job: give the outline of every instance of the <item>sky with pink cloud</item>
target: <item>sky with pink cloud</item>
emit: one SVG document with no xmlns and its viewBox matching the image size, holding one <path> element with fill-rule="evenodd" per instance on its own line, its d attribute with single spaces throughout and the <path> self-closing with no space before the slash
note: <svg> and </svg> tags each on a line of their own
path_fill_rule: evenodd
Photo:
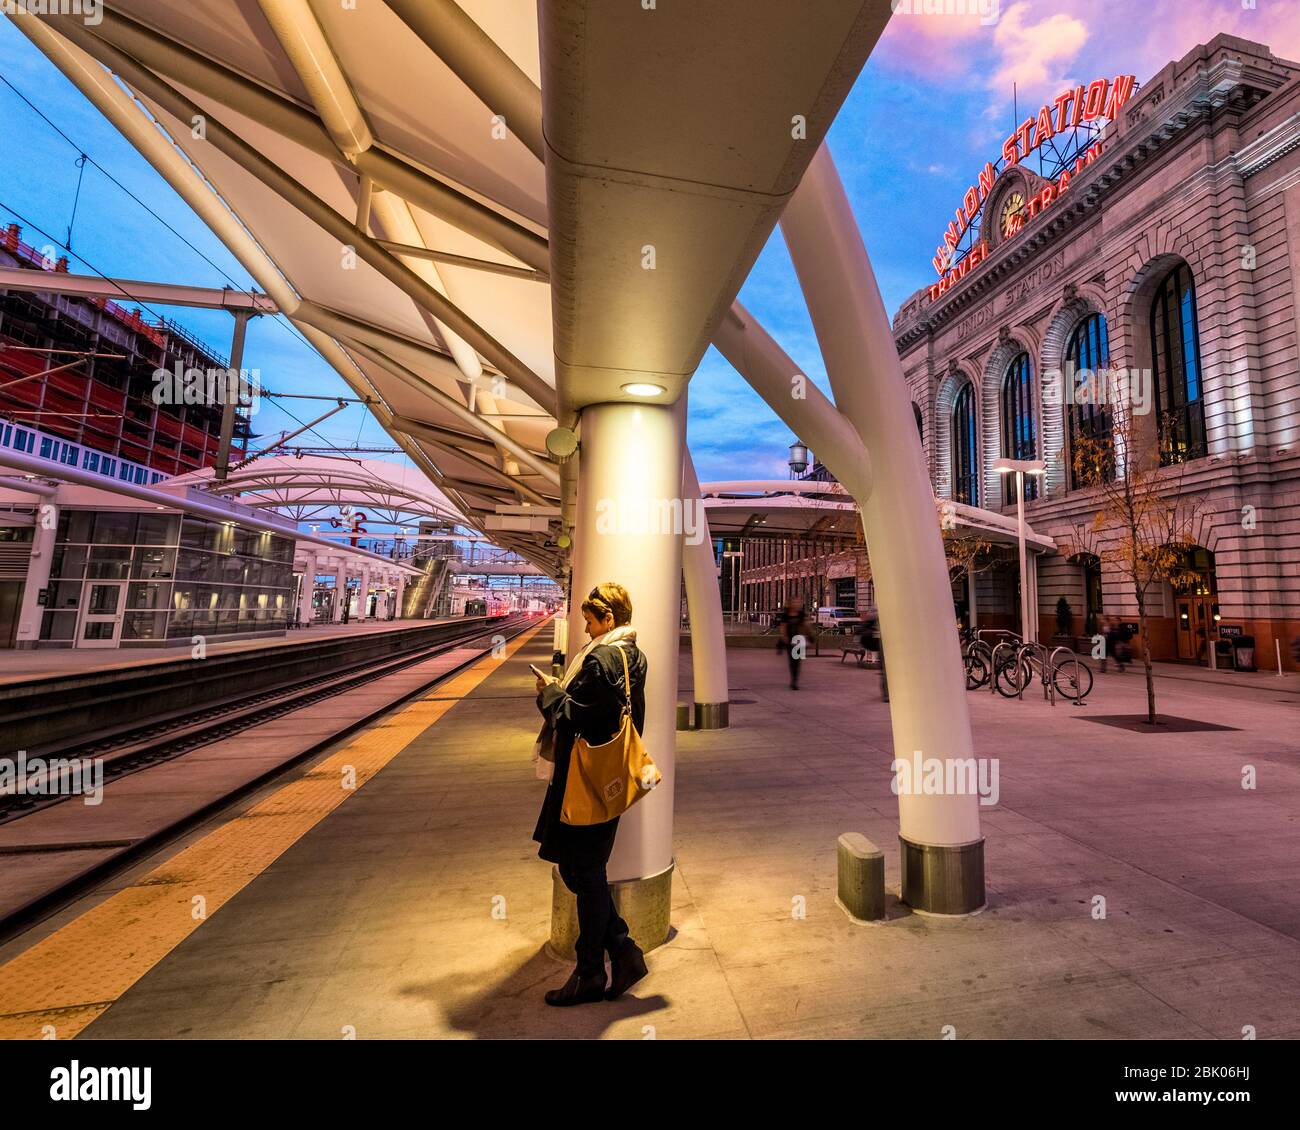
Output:
<svg viewBox="0 0 1300 1130">
<path fill-rule="evenodd" d="M 1013 124 L 1013 83 L 1022 114 L 1052 99 L 1061 89 L 1100 77 L 1134 73 L 1139 83 L 1221 31 L 1266 44 L 1282 58 L 1300 60 L 1300 0 L 913 0 L 901 3 L 832 128 L 829 141 L 891 313 L 912 293 L 935 278 L 930 258 L 954 207 L 985 161 L 995 159 Z M 0 120 L 7 151 L 24 159 L 0 161 L 0 223 L 19 218 L 62 237 L 78 175 L 79 146 L 152 207 L 152 217 L 97 172 L 87 174 L 77 221 L 76 250 L 99 271 L 121 277 L 184 278 L 201 286 L 248 281 L 236 262 L 137 154 L 13 27 L 0 18 L 0 73 L 33 100 L 75 140 L 70 147 L 8 88 L 0 85 Z M 756 476 L 786 477 L 787 446 L 795 438 L 712 348 L 690 386 L 689 439 L 701 481 Z M 829 389 L 807 313 L 779 229 L 768 242 L 740 295 L 810 379 Z M 333 395 L 346 391 L 331 370 L 279 319 L 258 319 L 249 329 L 248 357 L 257 357 L 268 387 Z M 318 429 L 331 443 L 387 445 L 391 442 L 359 406 Z M 223 353 L 229 346 L 229 318 L 219 312 L 183 311 L 176 317 Z M 277 400 L 255 419 L 263 434 L 297 427 L 299 421 Z M 966 5 L 975 15 L 925 14 Z"/>
<path fill-rule="evenodd" d="M 1132 73 L 1140 83 L 1221 32 L 1265 44 L 1282 58 L 1300 61 L 1300 0 L 1002 0 L 982 7 L 992 18 L 982 22 L 975 0 L 966 5 L 973 15 L 925 15 L 926 8 L 943 10 L 945 0 L 914 0 L 915 15 L 901 3 L 831 130 L 829 143 L 850 196 L 890 315 L 915 291 L 936 279 L 930 260 L 943 229 L 984 162 L 999 158 L 1002 141 L 1013 129 L 1013 85 L 1022 118 L 1069 87 L 1101 77 Z M 787 447 L 795 438 L 712 348 L 690 386 L 690 443 L 702 482 L 756 474 L 786 477 Z M 779 229 L 769 242 L 741 292 L 741 298 L 815 382 L 829 392 L 812 328 Z"/>
</svg>

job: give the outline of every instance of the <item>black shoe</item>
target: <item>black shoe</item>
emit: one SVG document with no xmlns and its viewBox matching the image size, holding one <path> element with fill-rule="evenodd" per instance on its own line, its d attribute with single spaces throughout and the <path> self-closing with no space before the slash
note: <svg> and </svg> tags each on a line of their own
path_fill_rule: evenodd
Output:
<svg viewBox="0 0 1300 1130">
<path fill-rule="evenodd" d="M 609 988 L 604 993 L 605 1000 L 615 1000 L 636 983 L 648 974 L 643 952 L 634 941 L 629 938 L 617 955 L 611 957 L 611 967 L 612 975 Z"/>
<path fill-rule="evenodd" d="M 603 968 L 599 975 L 583 977 L 576 968 L 563 986 L 557 989 L 549 990 L 545 993 L 545 1001 L 548 1005 L 564 1007 L 603 1000 L 606 983 L 606 978 Z"/>
</svg>

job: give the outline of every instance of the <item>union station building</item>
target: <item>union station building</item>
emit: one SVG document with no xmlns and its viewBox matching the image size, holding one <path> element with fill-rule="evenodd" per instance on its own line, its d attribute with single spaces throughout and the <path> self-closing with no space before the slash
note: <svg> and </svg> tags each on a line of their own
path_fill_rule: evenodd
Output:
<svg viewBox="0 0 1300 1130">
<path fill-rule="evenodd" d="M 1038 163 L 1022 156 L 1031 131 L 973 186 L 982 211 L 979 240 L 944 284 L 922 287 L 898 309 L 893 325 L 937 498 L 1015 518 L 1015 476 L 995 472 L 998 458 L 1045 461 L 1046 474 L 1027 481 L 1026 520 L 1036 538 L 1057 548 L 1032 555 L 1041 640 L 1056 635 L 1058 601 L 1066 598 L 1077 634 L 1093 631 L 1101 614 L 1136 621 L 1136 593 L 1092 522 L 1099 509 L 1098 488 L 1081 486 L 1072 470 L 1071 440 L 1110 428 L 1110 405 L 1069 396 L 1072 375 L 1100 369 L 1134 371 L 1148 389 L 1146 425 L 1133 416 L 1134 438 L 1160 452 L 1171 490 L 1194 510 L 1193 541 L 1182 582 L 1153 584 L 1146 593 L 1154 658 L 1207 662 L 1206 640 L 1240 634 L 1255 636 L 1259 666 L 1273 666 L 1279 641 L 1283 667 L 1293 668 L 1289 642 L 1300 633 L 1300 394 L 1295 281 L 1300 245 L 1300 65 L 1276 57 L 1262 45 L 1222 34 L 1136 86 L 1066 171 L 1068 183 L 1060 191 L 1061 162 L 1041 176 Z M 953 592 L 958 615 L 983 627 L 1018 627 L 1015 562 L 1008 568 L 969 573 Z M 1069 121 L 1070 101 L 1057 101 L 1041 128 Z"/>
</svg>

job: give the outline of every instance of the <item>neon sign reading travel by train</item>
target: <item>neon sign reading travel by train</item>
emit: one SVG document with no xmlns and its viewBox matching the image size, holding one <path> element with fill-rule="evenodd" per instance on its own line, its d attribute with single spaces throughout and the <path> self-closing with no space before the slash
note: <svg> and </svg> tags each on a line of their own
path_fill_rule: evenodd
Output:
<svg viewBox="0 0 1300 1130">
<path fill-rule="evenodd" d="M 1050 103 L 1044 104 L 1037 114 L 1027 117 L 1003 143 L 1001 161 L 1006 169 L 1017 164 L 1056 136 L 1102 119 L 1114 120 L 1131 95 L 1135 85 L 1135 75 L 1121 75 L 1111 79 L 1101 79 L 1063 91 Z M 936 250 L 932 263 L 942 280 L 952 271 L 954 254 L 963 237 L 981 213 L 1000 171 L 993 162 L 987 162 L 974 182 L 966 191 Z M 1054 198 L 1067 187 L 1069 179 L 1095 158 L 1098 148 L 1092 145 L 1074 165 L 1074 174 L 1065 168 L 1055 189 Z M 1040 201 L 1039 209 L 1051 203 L 1035 196 Z"/>
</svg>

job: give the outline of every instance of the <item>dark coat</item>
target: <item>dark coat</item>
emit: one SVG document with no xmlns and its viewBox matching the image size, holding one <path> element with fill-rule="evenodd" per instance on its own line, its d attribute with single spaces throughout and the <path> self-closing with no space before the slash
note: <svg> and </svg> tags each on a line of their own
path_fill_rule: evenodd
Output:
<svg viewBox="0 0 1300 1130">
<path fill-rule="evenodd" d="M 619 818 L 597 825 L 575 826 L 562 823 L 560 814 L 572 748 L 579 734 L 591 744 L 607 743 L 619 730 L 624 699 L 623 665 L 618 648 L 625 648 L 631 684 L 632 720 L 639 734 L 644 727 L 647 660 L 634 643 L 623 642 L 619 645 L 598 645 L 588 655 L 567 688 L 551 683 L 538 694 L 538 708 L 554 727 L 554 771 L 546 792 L 533 837 L 540 845 L 539 858 L 559 864 L 605 862 L 612 848 Z"/>
</svg>

